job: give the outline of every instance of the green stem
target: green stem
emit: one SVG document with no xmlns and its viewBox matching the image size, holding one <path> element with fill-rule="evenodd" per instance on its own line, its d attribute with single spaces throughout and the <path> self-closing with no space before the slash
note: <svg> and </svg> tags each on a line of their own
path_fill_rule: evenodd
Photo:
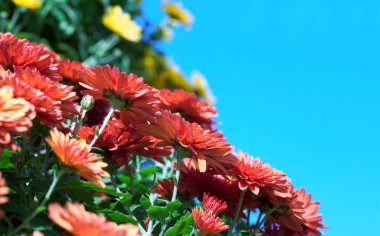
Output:
<svg viewBox="0 0 380 236">
<path fill-rule="evenodd" d="M 259 223 L 260 228 L 262 224 L 263 226 L 264 224 L 269 217 L 276 209 L 274 208 L 272 208 L 265 216 L 263 220 Z"/>
<path fill-rule="evenodd" d="M 84 118 L 87 112 L 88 111 L 84 109 L 81 116 L 79 120 L 75 125 L 74 131 L 72 136 L 74 139 L 77 135 L 81 126 L 83 123 Z"/>
<path fill-rule="evenodd" d="M 64 173 L 64 172 L 65 171 L 61 170 L 56 174 L 55 172 L 54 175 L 53 180 L 46 195 L 45 196 L 44 200 L 42 202 L 27 219 L 24 220 L 22 224 L 18 226 L 15 230 L 14 230 L 8 235 L 14 235 L 26 226 L 28 225 L 31 220 L 41 212 L 44 211 L 46 203 L 49 201 L 52 194 L 59 180 Z"/>
<path fill-rule="evenodd" d="M 247 219 L 247 229 L 249 233 L 249 236 L 253 235 L 252 234 L 252 228 L 250 226 L 250 220 L 251 214 L 252 204 L 250 204 L 248 208 Z"/>
<path fill-rule="evenodd" d="M 256 235 L 256 234 L 260 228 L 260 223 L 262 215 L 263 215 L 261 209 L 260 212 L 256 222 L 254 230 L 252 234 L 249 235 Z"/>
<path fill-rule="evenodd" d="M 104 120 L 104 121 L 98 133 L 95 133 L 94 139 L 92 141 L 89 146 L 90 150 L 95 143 L 105 128 L 113 114 L 115 110 L 112 106 L 108 113 Z"/>
<path fill-rule="evenodd" d="M 134 177 L 132 171 L 133 170 L 129 167 L 126 168 L 128 168 L 129 178 L 130 178 L 131 190 L 132 197 L 134 197 L 135 193 Z"/>
<path fill-rule="evenodd" d="M 272 208 L 269 212 L 265 214 L 265 216 L 262 221 L 260 221 L 262 214 L 260 210 L 260 213 L 259 218 L 257 220 L 255 227 L 254 234 L 252 235 L 256 235 L 259 231 L 261 227 L 266 221 L 269 217 L 276 209 L 277 208 Z"/>
<path fill-rule="evenodd" d="M 17 21 L 18 20 L 21 13 L 21 11 L 20 7 L 16 7 L 12 15 L 12 17 L 9 23 L 7 28 L 9 32 L 10 31 L 13 32 L 13 29 Z"/>
<path fill-rule="evenodd" d="M 234 226 L 236 223 L 238 218 L 239 218 L 242 205 L 244 197 L 245 194 L 248 189 L 248 188 L 244 190 L 240 193 L 239 202 L 238 200 L 238 205 L 236 213 L 232 223 L 231 224 L 229 228 L 228 235 L 229 236 L 232 234 L 232 229 L 233 231 Z"/>
<path fill-rule="evenodd" d="M 129 207 L 124 204 L 126 203 L 123 203 L 124 208 L 127 212 L 134 220 L 138 221 L 138 220 L 133 213 L 129 208 Z M 138 225 L 137 225 L 139 229 L 141 234 L 143 235 L 147 235 L 147 233 L 144 228 L 139 222 Z"/>
<path fill-rule="evenodd" d="M 116 191 L 116 192 L 120 193 L 122 192 L 118 186 L 115 176 L 115 172 L 111 173 L 110 174 L 110 179 L 112 184 Z"/>
<path fill-rule="evenodd" d="M 177 197 L 178 188 L 178 184 L 180 176 L 180 171 L 181 157 L 179 156 L 177 151 L 175 151 L 174 154 L 177 160 L 176 167 L 176 171 L 174 181 L 174 185 L 172 197 L 171 202 L 175 201 Z"/>
</svg>

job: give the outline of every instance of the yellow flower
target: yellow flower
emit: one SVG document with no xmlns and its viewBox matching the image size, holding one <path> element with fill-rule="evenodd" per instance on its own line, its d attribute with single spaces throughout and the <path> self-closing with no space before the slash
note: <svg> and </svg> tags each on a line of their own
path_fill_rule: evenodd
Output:
<svg viewBox="0 0 380 236">
<path fill-rule="evenodd" d="M 141 38 L 141 29 L 131 18 L 130 14 L 126 13 L 124 13 L 121 7 L 122 6 L 117 5 L 109 8 L 108 9 L 105 15 L 103 16 L 102 21 L 103 24 L 112 31 L 116 33 L 122 37 L 130 41 L 136 42 L 140 40 Z"/>
<path fill-rule="evenodd" d="M 39 9 L 42 4 L 42 0 L 12 0 L 14 4 L 16 4 L 18 6 L 25 7 L 29 9 L 34 10 Z"/>
<path fill-rule="evenodd" d="M 191 75 L 192 89 L 195 93 L 205 98 L 207 102 L 212 103 L 216 102 L 215 101 L 215 97 L 213 93 L 210 88 L 206 79 L 201 73 L 197 71 L 193 71 Z"/>
<path fill-rule="evenodd" d="M 163 8 L 165 12 L 172 20 L 177 21 L 181 23 L 185 26 L 190 26 L 193 21 L 193 16 L 185 9 L 183 7 L 180 3 L 168 2 L 164 2 L 163 4 Z"/>
</svg>

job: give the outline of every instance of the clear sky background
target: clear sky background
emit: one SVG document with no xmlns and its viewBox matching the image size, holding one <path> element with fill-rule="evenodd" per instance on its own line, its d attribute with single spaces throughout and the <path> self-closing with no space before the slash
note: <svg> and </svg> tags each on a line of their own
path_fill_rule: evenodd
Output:
<svg viewBox="0 0 380 236">
<path fill-rule="evenodd" d="M 380 1 L 372 0 L 263 0 L 217 1 L 185 0 L 184 5 L 195 15 L 195 23 L 190 33 L 178 28 L 172 42 L 163 46 L 168 55 L 172 56 L 181 69 L 188 74 L 196 68 L 206 76 L 217 99 L 216 107 L 219 111 L 220 128 L 231 143 L 238 149 L 260 158 L 274 167 L 287 173 L 296 187 L 305 187 L 321 205 L 320 211 L 330 229 L 324 232 L 327 236 L 354 235 L 380 235 L 380 41 Z M 146 0 L 149 15 L 160 15 L 159 1 Z"/>
</svg>

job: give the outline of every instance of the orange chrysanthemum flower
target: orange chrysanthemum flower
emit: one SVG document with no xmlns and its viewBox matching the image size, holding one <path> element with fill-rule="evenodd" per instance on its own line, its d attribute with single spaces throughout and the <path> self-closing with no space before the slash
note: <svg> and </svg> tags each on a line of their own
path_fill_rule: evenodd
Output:
<svg viewBox="0 0 380 236">
<path fill-rule="evenodd" d="M 283 227 L 294 233 L 291 235 L 299 235 L 318 236 L 322 235 L 318 228 L 327 228 L 327 226 L 321 223 L 322 219 L 322 215 L 318 213 L 319 202 L 311 202 L 311 194 L 307 194 L 303 188 L 292 191 L 292 197 L 286 206 L 290 209 L 284 213 L 277 213 L 271 216 L 271 221 L 278 223 L 282 227 Z"/>
<path fill-rule="evenodd" d="M 65 208 L 62 208 L 58 203 L 49 204 L 48 208 L 49 214 L 49 218 L 55 223 L 73 235 L 78 236 L 136 236 L 140 235 L 139 231 L 137 226 L 130 224 L 117 225 L 116 223 L 107 220 L 104 216 L 98 215 L 94 213 L 86 211 L 83 205 L 76 203 L 67 202 Z"/>
<path fill-rule="evenodd" d="M 123 115 L 127 117 L 129 121 L 140 122 L 144 122 L 147 120 L 153 120 L 159 110 L 156 103 L 159 103 L 158 92 L 148 85 L 144 83 L 143 78 L 139 78 L 133 74 L 127 74 L 114 67 L 112 68 L 108 65 L 104 66 L 97 66 L 92 69 L 88 69 L 81 72 L 81 80 L 80 85 L 89 90 L 82 91 L 83 94 L 90 94 L 96 99 L 103 99 L 109 101 L 113 108 L 120 110 Z"/>
<path fill-rule="evenodd" d="M 63 125 L 64 117 L 72 117 L 73 114 L 77 114 L 74 104 L 74 100 L 78 98 L 75 92 L 72 91 L 73 87 L 64 85 L 53 81 L 46 77 L 40 74 L 38 70 L 28 68 L 14 67 L 15 74 L 13 74 L 0 68 L 0 78 L 6 81 L 14 90 L 15 97 L 23 98 L 33 104 L 36 110 L 37 118 L 40 119 L 42 123 L 51 127 L 62 127 Z"/>
<path fill-rule="evenodd" d="M 190 122 L 195 122 L 207 129 L 211 129 L 211 125 L 215 123 L 211 118 L 217 115 L 217 111 L 215 107 L 202 100 L 193 93 L 190 93 L 180 89 L 176 89 L 173 91 L 166 89 L 162 89 L 159 93 L 161 103 L 160 105 L 162 109 L 167 109 L 173 112 L 179 112 L 183 118 Z"/>
<path fill-rule="evenodd" d="M 202 208 L 196 207 L 192 209 L 193 216 L 195 225 L 200 229 L 200 235 L 216 234 L 222 232 L 230 227 L 223 222 L 216 216 L 227 208 L 227 204 L 224 202 L 219 200 L 215 197 L 210 197 L 205 193 L 203 196 Z"/>
<path fill-rule="evenodd" d="M 162 156 L 170 155 L 171 151 L 171 147 L 165 147 L 157 146 L 158 141 L 156 138 L 142 135 L 137 132 L 132 124 L 127 125 L 119 120 L 114 119 L 109 122 L 104 130 L 99 137 L 95 144 L 98 147 L 105 148 L 112 153 L 111 157 L 119 166 L 127 163 L 132 155 L 138 155 L 155 158 Z M 92 141 L 95 135 L 95 130 L 97 126 L 88 127 L 82 126 L 78 132 L 78 136 L 84 139 L 89 143 Z"/>
<path fill-rule="evenodd" d="M 6 185 L 6 181 L 5 180 L 2 176 L 2 174 L 0 171 L 0 204 L 3 204 L 7 202 L 8 200 L 8 198 L 4 195 L 7 195 L 9 191 L 9 189 Z M 1 219 L 4 215 L 4 212 L 0 209 L 0 217 Z"/>
<path fill-rule="evenodd" d="M 101 161 L 100 161 L 103 157 L 90 153 L 90 149 L 86 143 L 84 139 L 79 140 L 70 138 L 69 135 L 65 135 L 56 129 L 50 131 L 50 137 L 46 138 L 46 141 L 55 153 L 59 159 L 61 163 L 68 167 L 72 168 L 77 171 L 79 175 L 95 184 L 100 187 L 105 187 L 105 183 L 102 181 L 101 177 L 109 177 L 109 174 L 101 168 L 107 167 L 107 164 Z"/>
<path fill-rule="evenodd" d="M 11 133 L 19 134 L 25 132 L 32 127 L 32 121 L 36 115 L 34 107 L 32 104 L 22 98 L 14 98 L 13 88 L 5 83 L 7 82 L 0 80 L 0 145 L 10 148 L 15 151 L 16 147 L 14 144 Z M 0 148 L 0 154 L 1 152 L 1 146 Z"/>
<path fill-rule="evenodd" d="M 18 39 L 13 35 L 9 33 L 0 33 L 0 65 L 4 67 L 13 69 L 14 66 L 19 66 L 23 68 L 27 68 L 36 69 L 43 75 L 55 81 L 59 81 L 63 78 L 58 72 L 57 55 L 49 50 L 44 46 L 31 43 L 25 39 Z"/>
<path fill-rule="evenodd" d="M 268 164 L 261 161 L 257 158 L 253 158 L 247 154 L 243 154 L 240 150 L 237 157 L 238 161 L 234 162 L 234 173 L 238 176 L 240 189 L 243 190 L 249 188 L 252 193 L 256 195 L 262 195 L 274 204 L 274 199 L 278 198 L 288 198 L 292 196 L 290 192 L 292 187 L 290 180 L 284 173 L 273 168 Z"/>
<path fill-rule="evenodd" d="M 220 134 L 209 130 L 205 130 L 195 123 L 191 123 L 185 120 L 177 113 L 172 113 L 169 111 L 163 111 L 163 114 L 157 118 L 157 124 L 142 124 L 137 126 L 138 131 L 144 134 L 154 136 L 157 138 L 162 139 L 161 145 L 172 145 L 182 157 L 192 157 L 196 167 L 202 172 L 207 171 L 207 165 L 218 172 L 227 173 L 225 166 L 233 163 L 236 159 L 232 147 Z"/>
<path fill-rule="evenodd" d="M 76 61 L 71 61 L 67 59 L 63 59 L 59 61 L 59 72 L 64 78 L 74 82 L 76 83 L 80 82 L 81 79 L 80 72 L 81 71 L 88 69 L 88 67 L 82 65 L 80 62 Z"/>
</svg>

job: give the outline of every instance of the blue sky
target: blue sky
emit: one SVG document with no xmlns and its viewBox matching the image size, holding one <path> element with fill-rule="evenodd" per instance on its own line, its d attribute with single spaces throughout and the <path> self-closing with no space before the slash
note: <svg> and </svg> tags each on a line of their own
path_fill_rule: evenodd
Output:
<svg viewBox="0 0 380 236">
<path fill-rule="evenodd" d="M 195 68 L 206 76 L 217 99 L 216 105 L 219 111 L 220 128 L 234 146 L 269 163 L 274 167 L 287 173 L 296 187 L 305 187 L 307 191 L 313 194 L 313 199 L 321 202 L 320 211 L 330 228 L 325 235 L 380 235 L 380 145 L 380 1 L 326 0 L 276 0 L 206 1 L 192 0 L 183 3 L 195 15 L 195 24 L 190 32 L 178 28 L 172 42 L 163 46 L 165 50 L 188 75 Z M 148 14 L 159 15 L 159 2 L 149 1 Z"/>
</svg>

